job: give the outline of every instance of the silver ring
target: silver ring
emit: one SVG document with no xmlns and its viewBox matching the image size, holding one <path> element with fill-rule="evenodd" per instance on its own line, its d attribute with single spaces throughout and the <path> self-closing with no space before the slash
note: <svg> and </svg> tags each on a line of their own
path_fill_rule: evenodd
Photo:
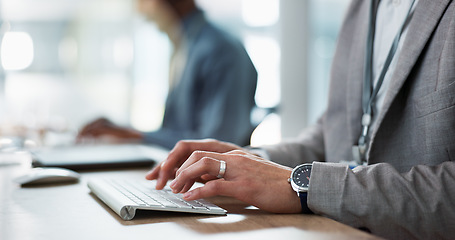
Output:
<svg viewBox="0 0 455 240">
<path fill-rule="evenodd" d="M 223 178 L 226 170 L 226 162 L 221 160 L 220 161 L 220 167 L 219 172 L 217 178 Z"/>
</svg>

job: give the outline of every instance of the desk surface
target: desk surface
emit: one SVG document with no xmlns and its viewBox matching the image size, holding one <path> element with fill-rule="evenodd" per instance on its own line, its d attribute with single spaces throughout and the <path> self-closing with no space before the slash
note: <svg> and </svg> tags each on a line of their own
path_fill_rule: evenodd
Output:
<svg viewBox="0 0 455 240">
<path fill-rule="evenodd" d="M 335 239 L 377 239 L 374 236 L 321 216 L 298 214 L 276 214 L 268 213 L 231 198 L 223 197 L 217 197 L 208 199 L 229 211 L 226 216 L 211 216 L 181 213 L 159 212 L 149 212 L 139 213 L 137 217 L 131 221 L 124 221 L 99 200 L 91 194 L 86 185 L 87 179 L 104 176 L 117 177 L 142 178 L 148 169 L 134 169 L 93 172 L 83 172 L 79 183 L 42 186 L 22 188 L 11 179 L 24 173 L 29 169 L 28 165 L 25 161 L 22 165 L 0 166 L 0 239 L 8 240 L 13 239 L 126 239 L 215 239 L 219 240 L 226 239 Z"/>
</svg>

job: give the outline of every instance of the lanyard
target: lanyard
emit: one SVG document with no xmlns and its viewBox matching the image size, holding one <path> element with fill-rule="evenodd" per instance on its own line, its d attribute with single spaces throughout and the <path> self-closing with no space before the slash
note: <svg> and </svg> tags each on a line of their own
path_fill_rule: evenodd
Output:
<svg viewBox="0 0 455 240">
<path fill-rule="evenodd" d="M 364 76 L 362 95 L 362 109 L 363 113 L 361 121 L 362 127 L 361 135 L 358 141 L 358 146 L 353 146 L 353 151 L 354 159 L 360 164 L 366 161 L 365 157 L 368 133 L 372 118 L 374 104 L 375 106 L 376 97 L 381 87 L 391 62 L 395 54 L 404 29 L 407 23 L 410 19 L 415 0 L 413 0 L 409 9 L 406 17 L 393 41 L 392 45 L 389 51 L 383 67 L 380 73 L 377 84 L 373 87 L 372 67 L 373 57 L 374 40 L 376 17 L 378 1 L 372 1 L 370 8 L 369 27 L 366 50 Z"/>
</svg>

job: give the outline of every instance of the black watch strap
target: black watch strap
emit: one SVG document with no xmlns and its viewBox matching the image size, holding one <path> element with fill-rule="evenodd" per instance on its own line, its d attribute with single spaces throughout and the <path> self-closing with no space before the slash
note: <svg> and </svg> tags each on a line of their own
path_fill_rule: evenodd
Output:
<svg viewBox="0 0 455 240">
<path fill-rule="evenodd" d="M 313 214 L 313 212 L 308 208 L 307 199 L 308 193 L 306 192 L 300 192 L 299 195 L 300 200 L 302 209 L 302 213 L 309 214 Z"/>
</svg>

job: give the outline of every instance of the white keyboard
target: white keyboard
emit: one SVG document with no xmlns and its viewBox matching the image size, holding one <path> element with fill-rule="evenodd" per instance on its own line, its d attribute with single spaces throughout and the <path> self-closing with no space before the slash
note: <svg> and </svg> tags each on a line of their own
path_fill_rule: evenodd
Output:
<svg viewBox="0 0 455 240">
<path fill-rule="evenodd" d="M 227 214 L 225 210 L 203 199 L 191 201 L 186 201 L 182 198 L 182 194 L 173 194 L 170 189 L 156 190 L 153 182 L 145 180 L 108 179 L 92 179 L 88 181 L 88 186 L 94 194 L 104 202 L 124 220 L 130 220 L 134 218 L 137 209 L 146 210 L 171 211 L 176 212 L 184 212 L 208 214 L 223 215 Z"/>
</svg>

